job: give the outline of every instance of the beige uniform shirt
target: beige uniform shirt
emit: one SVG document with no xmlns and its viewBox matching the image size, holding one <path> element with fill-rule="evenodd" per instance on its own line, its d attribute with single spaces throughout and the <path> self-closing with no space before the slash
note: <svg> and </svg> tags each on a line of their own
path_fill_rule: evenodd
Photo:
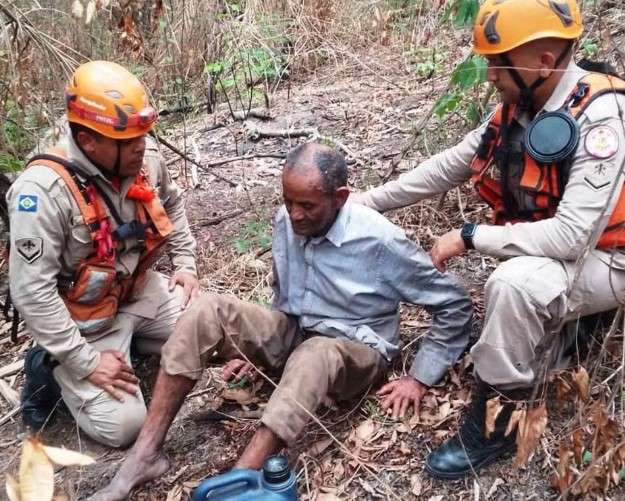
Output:
<svg viewBox="0 0 625 501">
<path fill-rule="evenodd" d="M 496 256 L 532 255 L 564 260 L 575 260 L 580 254 L 594 229 L 604 230 L 623 185 L 622 167 L 625 157 L 625 95 L 609 94 L 597 98 L 578 119 L 581 135 L 562 200 L 554 217 L 536 222 L 509 224 L 503 226 L 479 225 L 474 238 L 475 249 Z M 472 175 L 469 165 L 477 149 L 487 122 L 468 134 L 459 144 L 432 157 L 397 179 L 354 197 L 356 201 L 380 211 L 406 206 L 447 191 L 467 181 Z M 561 108 L 579 80 L 586 73 L 572 62 L 542 110 L 553 111 Z M 605 159 L 598 143 L 598 133 L 607 133 L 609 141 L 616 142 L 616 152 Z M 512 133 L 520 136 L 529 123 L 529 117 L 517 116 Z M 617 251 L 612 264 L 625 268 L 625 256 Z M 594 251 L 603 262 L 610 262 L 611 254 L 600 251 Z M 602 218 L 602 212 L 607 205 L 608 209 Z"/>
<path fill-rule="evenodd" d="M 7 194 L 11 231 L 11 247 L 9 265 L 10 288 L 13 302 L 22 315 L 33 337 L 61 363 L 80 378 L 88 376 L 99 364 L 99 354 L 81 334 L 65 306 L 58 292 L 58 281 L 71 281 L 79 262 L 92 252 L 93 246 L 90 235 L 74 198 L 62 179 L 51 168 L 34 164 L 19 176 Z M 151 184 L 156 187 L 158 195 L 173 225 L 173 230 L 167 242 L 167 249 L 176 270 L 196 274 L 195 257 L 195 241 L 190 232 L 181 191 L 171 179 L 154 140 L 148 137 L 144 160 Z M 67 136 L 61 143 L 68 153 L 69 158 L 87 174 L 96 176 L 96 181 L 112 201 L 125 223 L 135 219 L 135 203 L 125 197 L 135 178 L 123 179 L 119 192 L 80 151 L 71 137 Z M 138 265 L 140 253 L 130 240 L 118 254 L 116 265 L 118 273 L 125 275 L 132 274 Z M 145 301 L 121 305 L 120 311 L 126 311 L 149 318 L 154 318 L 158 305 Z M 114 230 L 117 225 L 111 216 L 110 220 Z"/>
</svg>

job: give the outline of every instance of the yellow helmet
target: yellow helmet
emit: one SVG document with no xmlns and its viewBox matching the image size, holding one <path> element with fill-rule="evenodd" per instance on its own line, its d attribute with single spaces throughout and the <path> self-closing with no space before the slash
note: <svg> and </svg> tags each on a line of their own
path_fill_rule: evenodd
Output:
<svg viewBox="0 0 625 501">
<path fill-rule="evenodd" d="M 126 69 L 116 63 L 104 61 L 93 61 L 81 65 L 76 70 L 66 88 L 66 96 L 67 118 L 70 123 L 78 123 L 107 137 L 115 139 L 128 139 L 144 135 L 152 129 L 157 119 L 156 110 L 150 106 L 146 90 L 140 81 Z"/>
<path fill-rule="evenodd" d="M 581 15 L 576 0 L 486 0 L 479 9 L 474 27 L 474 50 L 477 54 L 486 55 L 491 55 L 504 53 L 531 41 L 544 38 L 576 39 L 582 34 L 583 26 Z"/>
</svg>

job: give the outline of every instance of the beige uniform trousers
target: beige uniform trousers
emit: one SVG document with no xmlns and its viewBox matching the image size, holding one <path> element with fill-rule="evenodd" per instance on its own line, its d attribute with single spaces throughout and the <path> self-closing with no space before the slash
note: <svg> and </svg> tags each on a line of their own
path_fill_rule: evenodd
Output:
<svg viewBox="0 0 625 501">
<path fill-rule="evenodd" d="M 130 365 L 130 341 L 134 340 L 138 352 L 145 354 L 158 354 L 163 344 L 172 333 L 176 322 L 180 315 L 183 295 L 182 287 L 176 287 L 173 292 L 168 292 L 168 278 L 156 272 L 149 272 L 145 287 L 139 295 L 138 300 L 122 307 L 113 324 L 107 331 L 99 334 L 96 340 L 89 340 L 89 344 L 97 351 L 116 350 L 126 353 L 126 362 Z M 135 439 L 145 419 L 146 407 L 141 392 L 136 396 L 124 393 L 124 401 L 120 402 L 99 387 L 90 383 L 87 378 L 79 379 L 60 364 L 54 371 L 54 376 L 61 388 L 63 400 L 81 429 L 94 440 L 112 447 L 122 447 L 131 444 Z"/>
<path fill-rule="evenodd" d="M 485 286 L 486 311 L 482 335 L 471 351 L 477 374 L 488 383 L 506 389 L 525 387 L 533 384 L 537 366 L 537 356 L 546 340 L 546 334 L 557 328 L 562 320 L 569 321 L 583 316 L 616 308 L 625 296 L 625 271 L 607 266 L 604 252 L 602 262 L 597 253 L 592 253 L 586 259 L 581 273 L 568 298 L 566 292 L 572 282 L 575 272 L 575 263 L 540 257 L 516 257 L 501 264 L 490 277 Z M 560 355 L 573 340 L 561 335 L 558 341 Z"/>
<path fill-rule="evenodd" d="M 377 351 L 359 342 L 302 333 L 293 317 L 224 295 L 204 295 L 194 301 L 193 305 L 181 316 L 174 333 L 163 347 L 161 365 L 164 371 L 171 375 L 180 375 L 197 380 L 208 363 L 242 357 L 236 347 L 256 364 L 275 369 L 284 369 L 280 382 L 267 404 L 261 421 L 287 444 L 292 444 L 310 419 L 308 413 L 313 413 L 327 397 L 337 400 L 353 398 L 363 392 L 386 372 L 387 363 Z"/>
</svg>

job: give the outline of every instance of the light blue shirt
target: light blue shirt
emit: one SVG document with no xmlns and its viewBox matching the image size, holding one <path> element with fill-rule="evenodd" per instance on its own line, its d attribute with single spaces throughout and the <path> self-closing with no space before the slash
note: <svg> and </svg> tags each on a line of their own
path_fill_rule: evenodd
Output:
<svg viewBox="0 0 625 501">
<path fill-rule="evenodd" d="M 425 251 L 407 238 L 404 232 L 376 211 L 361 205 L 348 202 L 340 211 L 336 220 L 325 236 L 312 238 L 302 237 L 294 233 L 285 206 L 280 209 L 274 222 L 273 241 L 274 281 L 274 308 L 297 318 L 301 329 L 332 337 L 342 337 L 361 342 L 377 350 L 389 361 L 399 353 L 399 305 L 401 301 L 422 306 L 433 315 L 432 327 L 422 341 L 409 373 L 422 383 L 429 385 L 437 383 L 466 347 L 469 339 L 472 315 L 471 301 L 465 289 L 451 276 L 437 271 Z"/>
</svg>

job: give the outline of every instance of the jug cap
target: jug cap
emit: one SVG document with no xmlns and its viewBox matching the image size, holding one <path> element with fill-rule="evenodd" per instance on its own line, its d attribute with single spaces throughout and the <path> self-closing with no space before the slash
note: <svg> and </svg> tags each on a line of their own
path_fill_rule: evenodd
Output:
<svg viewBox="0 0 625 501">
<path fill-rule="evenodd" d="M 287 458 L 284 456 L 270 456 L 265 462 L 263 466 L 263 475 L 265 480 L 269 483 L 275 484 L 284 482 L 289 479 L 290 471 Z"/>
</svg>

